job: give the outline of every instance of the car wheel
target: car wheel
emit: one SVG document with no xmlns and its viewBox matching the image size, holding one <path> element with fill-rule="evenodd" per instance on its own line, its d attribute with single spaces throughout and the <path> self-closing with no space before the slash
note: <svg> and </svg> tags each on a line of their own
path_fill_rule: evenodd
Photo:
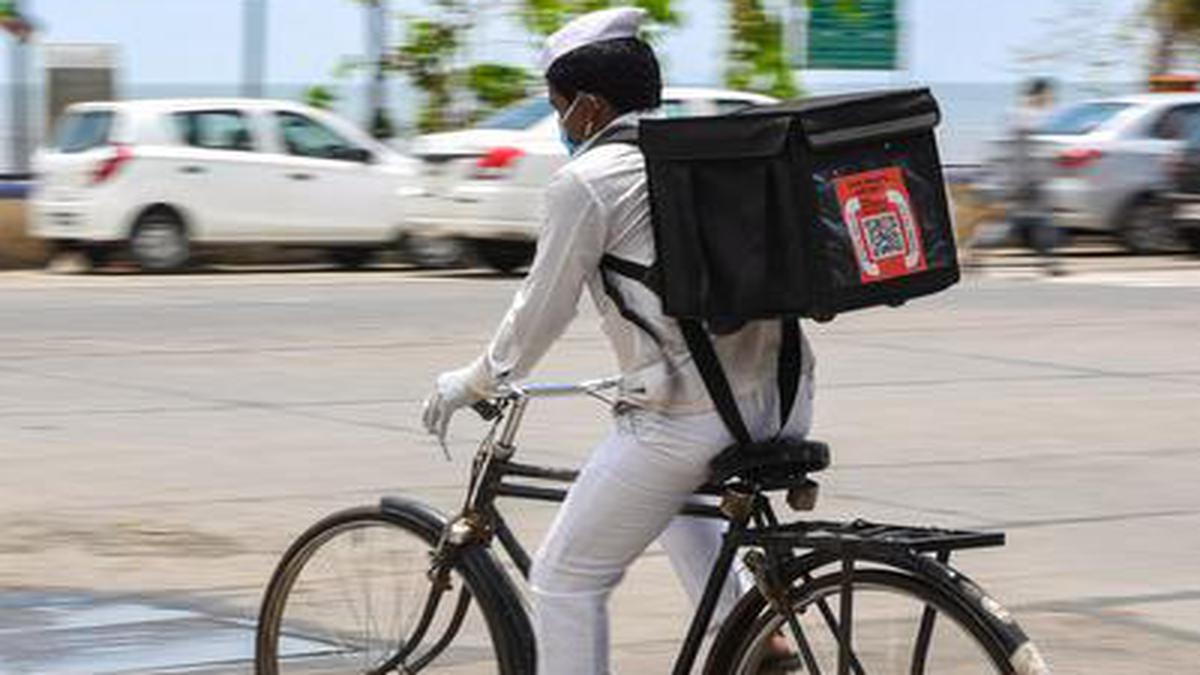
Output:
<svg viewBox="0 0 1200 675">
<path fill-rule="evenodd" d="M 1155 254 L 1176 251 L 1180 246 L 1180 240 L 1171 224 L 1169 208 L 1162 201 L 1149 197 L 1141 197 L 1126 210 L 1119 228 L 1120 239 L 1125 247 L 1131 252 L 1137 254 Z"/>
<path fill-rule="evenodd" d="M 349 247 L 343 248 L 331 249 L 328 253 L 329 259 L 340 268 L 350 270 L 361 268 L 369 262 L 374 254 L 373 250 L 366 248 L 358 248 Z"/>
<path fill-rule="evenodd" d="M 1181 237 L 1193 253 L 1200 254 L 1200 228 L 1185 228 L 1180 230 L 1180 235 Z"/>
<path fill-rule="evenodd" d="M 112 259 L 112 249 L 106 246 L 98 245 L 94 245 L 83 248 L 82 252 L 91 270 L 103 268 Z"/>
<path fill-rule="evenodd" d="M 184 223 L 178 214 L 168 209 L 155 209 L 144 214 L 136 223 L 129 241 L 129 250 L 134 261 L 143 272 L 168 272 L 178 270 L 185 266 L 191 257 L 190 245 Z"/>
<path fill-rule="evenodd" d="M 534 243 L 519 241 L 476 241 L 474 247 L 475 251 L 482 262 L 488 266 L 505 274 L 509 274 L 529 265 L 533 260 L 536 249 Z"/>
<path fill-rule="evenodd" d="M 461 242 L 455 238 L 418 235 L 405 236 L 401 244 L 403 257 L 412 263 L 420 267 L 444 269 L 460 266 L 463 261 L 463 248 Z"/>
</svg>

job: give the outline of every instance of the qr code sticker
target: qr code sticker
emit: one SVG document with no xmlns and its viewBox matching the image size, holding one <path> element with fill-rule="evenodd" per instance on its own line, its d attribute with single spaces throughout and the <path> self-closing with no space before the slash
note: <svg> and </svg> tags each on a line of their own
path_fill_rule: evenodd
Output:
<svg viewBox="0 0 1200 675">
<path fill-rule="evenodd" d="M 900 222 L 893 212 L 882 212 L 863 219 L 862 226 L 866 236 L 869 251 L 872 259 L 879 260 L 903 255 L 906 249 L 904 236 Z"/>
</svg>

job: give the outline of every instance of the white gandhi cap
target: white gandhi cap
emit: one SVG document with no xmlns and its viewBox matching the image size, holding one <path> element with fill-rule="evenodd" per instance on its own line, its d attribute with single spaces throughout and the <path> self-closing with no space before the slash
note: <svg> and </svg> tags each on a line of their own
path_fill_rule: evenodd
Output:
<svg viewBox="0 0 1200 675">
<path fill-rule="evenodd" d="M 621 7 L 592 12 L 575 18 L 546 39 L 544 47 L 539 58 L 539 65 L 544 75 L 559 58 L 580 47 L 607 40 L 636 37 L 647 12 L 641 8 Z"/>
</svg>

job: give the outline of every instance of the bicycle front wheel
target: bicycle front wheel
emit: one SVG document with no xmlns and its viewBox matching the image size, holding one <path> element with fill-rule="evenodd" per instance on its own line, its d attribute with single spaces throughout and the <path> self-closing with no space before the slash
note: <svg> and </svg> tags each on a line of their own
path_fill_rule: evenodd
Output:
<svg viewBox="0 0 1200 675">
<path fill-rule="evenodd" d="M 840 641 L 843 584 L 841 573 L 830 573 L 794 586 L 789 600 L 801 640 L 786 615 L 762 604 L 758 613 L 736 612 L 729 618 L 741 624 L 726 627 L 722 632 L 739 638 L 716 648 L 705 672 L 733 675 L 763 675 L 781 673 L 852 673 L 859 675 L 1010 675 L 1015 672 L 1005 647 L 987 628 L 950 595 L 907 574 L 878 569 L 856 570 L 851 586 L 851 658 L 846 660 L 847 670 L 839 671 Z M 783 644 L 789 645 L 792 655 L 780 657 Z"/>
<path fill-rule="evenodd" d="M 267 589 L 260 613 L 256 646 L 257 675 L 413 673 L 515 675 L 531 672 L 532 646 L 522 608 L 501 571 L 484 549 L 463 552 L 438 583 L 431 577 L 432 555 L 445 521 L 415 502 L 402 502 L 391 506 L 350 509 L 327 517 L 300 536 L 283 557 Z"/>
</svg>

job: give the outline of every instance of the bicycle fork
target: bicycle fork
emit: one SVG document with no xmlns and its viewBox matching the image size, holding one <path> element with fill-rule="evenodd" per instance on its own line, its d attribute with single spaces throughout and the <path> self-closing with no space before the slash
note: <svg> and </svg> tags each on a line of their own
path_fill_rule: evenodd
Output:
<svg viewBox="0 0 1200 675">
<path fill-rule="evenodd" d="M 443 633 L 427 652 L 411 663 L 405 663 L 425 638 L 432 625 L 444 595 L 454 589 L 450 575 L 460 548 L 486 535 L 486 526 L 469 515 L 463 515 L 453 521 L 445 527 L 437 545 L 430 554 L 431 564 L 426 574 L 431 584 L 420 617 L 411 634 L 399 644 L 397 652 L 377 668 L 371 671 L 369 675 L 386 675 L 390 673 L 409 675 L 417 673 L 430 663 L 445 650 L 457 635 L 462 626 L 471 601 L 470 591 L 464 583 L 449 623 Z"/>
</svg>

